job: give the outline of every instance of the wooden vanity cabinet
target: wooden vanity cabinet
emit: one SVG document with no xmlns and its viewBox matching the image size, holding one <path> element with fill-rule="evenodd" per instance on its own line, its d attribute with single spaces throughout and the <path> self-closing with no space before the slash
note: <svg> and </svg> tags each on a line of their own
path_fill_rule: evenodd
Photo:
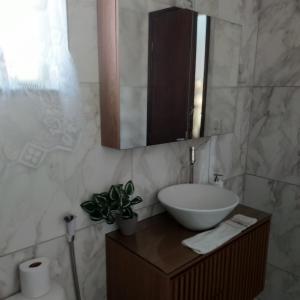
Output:
<svg viewBox="0 0 300 300">
<path fill-rule="evenodd" d="M 271 215 L 240 205 L 232 214 L 240 213 L 258 219 L 257 223 L 214 251 L 206 255 L 199 255 L 180 244 L 183 239 L 193 236 L 195 232 L 187 230 L 177 223 L 166 213 L 153 217 L 139 223 L 139 228 L 136 235 L 129 237 L 122 236 L 118 231 L 106 235 L 107 275 L 107 286 L 108 300 L 208 300 L 212 299 L 225 300 L 252 300 L 264 289 L 270 223 Z"/>
</svg>

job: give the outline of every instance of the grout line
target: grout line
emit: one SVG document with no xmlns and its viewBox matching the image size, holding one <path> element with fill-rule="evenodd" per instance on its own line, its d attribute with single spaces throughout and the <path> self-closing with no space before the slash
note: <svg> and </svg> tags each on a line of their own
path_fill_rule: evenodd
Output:
<svg viewBox="0 0 300 300">
<path fill-rule="evenodd" d="M 207 173 L 208 179 L 208 183 L 210 183 L 211 177 L 210 179 L 211 171 L 212 156 L 216 157 L 214 155 L 213 156 L 211 152 L 212 150 L 212 140 L 214 139 L 213 135 L 211 138 L 210 136 L 209 143 L 209 148 L 208 146 L 209 150 L 208 148 L 209 153 Z"/>
<path fill-rule="evenodd" d="M 268 265 L 272 266 L 274 268 L 279 270 L 292 276 L 298 278 L 296 279 L 300 279 L 300 276 L 291 272 L 291 271 L 286 270 L 273 264 L 269 262 L 268 261 Z"/>
<path fill-rule="evenodd" d="M 248 167 L 248 163 L 249 147 L 250 139 L 251 125 L 252 113 L 254 102 L 254 89 L 251 89 L 251 101 L 249 111 L 248 130 L 247 134 L 246 151 L 246 155 L 245 172 L 245 176 L 247 173 Z"/>
<path fill-rule="evenodd" d="M 255 87 L 256 77 L 257 56 L 258 50 L 258 46 L 259 36 L 261 28 L 261 23 L 260 8 L 258 8 L 257 23 L 257 34 L 256 39 L 255 52 L 254 65 L 252 77 L 252 86 Z"/>
<path fill-rule="evenodd" d="M 274 84 L 270 84 L 254 85 L 253 83 L 252 87 L 254 88 L 258 88 L 256 89 L 261 88 L 300 88 L 300 84 L 298 85 L 292 85 L 276 84 L 278 85 Z"/>
<path fill-rule="evenodd" d="M 2 255 L 0 255 L 0 259 L 5 257 L 8 256 L 13 255 L 19 252 L 21 252 L 27 250 L 31 248 L 35 248 L 36 247 L 47 243 L 53 241 L 57 239 L 63 238 L 67 234 L 62 234 L 47 240 L 36 243 L 26 247 L 22 248 L 9 252 L 6 253 Z M 96 223 L 84 226 L 76 230 L 76 233 L 80 232 L 91 227 L 98 225 L 104 222 L 105 221 L 100 221 Z"/>
<path fill-rule="evenodd" d="M 33 249 L 37 247 L 53 241 L 64 237 L 67 235 L 65 234 L 61 235 L 59 235 L 53 238 L 33 244 L 29 246 L 13 251 L 3 254 L 5 255 L 0 255 L 0 259 L 9 256 L 14 255 L 14 254 L 28 250 L 32 248 Z M 82 227 L 76 230 L 76 233 L 78 233 L 84 230 L 88 229 L 92 227 L 97 226 L 105 222 L 103 219 L 102 221 L 96 222 Z M 159 203 L 157 202 L 150 205 L 139 208 L 141 209 L 152 208 L 156 206 Z"/>
<path fill-rule="evenodd" d="M 239 177 L 241 177 L 245 176 L 245 173 L 240 173 L 242 174 L 236 174 L 233 176 L 226 178 L 225 181 L 227 181 L 235 179 Z"/>
<path fill-rule="evenodd" d="M 300 189 L 300 185 L 294 184 L 296 183 L 291 183 L 286 181 L 275 179 L 263 176 L 246 172 L 245 175 L 251 176 L 263 179 L 270 181 L 277 182 L 277 183 L 281 183 L 289 185 L 299 187 Z"/>
</svg>

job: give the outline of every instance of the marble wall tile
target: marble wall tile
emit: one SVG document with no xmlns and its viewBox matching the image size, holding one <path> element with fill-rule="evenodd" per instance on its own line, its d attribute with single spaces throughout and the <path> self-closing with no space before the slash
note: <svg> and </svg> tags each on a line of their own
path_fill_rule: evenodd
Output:
<svg viewBox="0 0 300 300">
<path fill-rule="evenodd" d="M 219 0 L 213 0 L 209 1 L 205 0 L 195 0 L 195 5 L 196 11 L 197 11 L 201 14 L 206 14 L 210 16 L 218 16 L 219 8 Z"/>
<path fill-rule="evenodd" d="M 218 12 L 219 17 L 220 17 L 226 20 L 231 21 L 236 23 L 241 24 L 241 14 L 243 2 L 243 0 L 222 0 L 220 1 L 219 2 L 219 14 Z M 251 2 L 253 1 L 248 1 Z"/>
<path fill-rule="evenodd" d="M 213 18 L 211 23 L 210 46 L 209 53 L 208 76 L 208 87 L 237 87 L 238 83 L 239 65 L 241 42 L 242 26 L 217 18 Z"/>
<path fill-rule="evenodd" d="M 213 136 L 221 134 L 231 133 L 234 131 L 234 127 L 236 115 L 236 109 L 238 93 L 238 88 L 217 88 L 209 87 L 207 93 L 206 111 L 205 126 L 205 136 Z"/>
<path fill-rule="evenodd" d="M 194 6 L 194 0 L 175 0 L 174 3 L 175 1 L 175 6 L 185 8 L 192 9 Z"/>
<path fill-rule="evenodd" d="M 270 185 L 272 184 L 272 180 L 267 180 L 269 179 L 253 176 L 246 174 L 245 182 L 245 186 L 244 203 L 254 208 L 260 209 L 270 213 L 273 211 L 272 204 L 270 201 Z"/>
<path fill-rule="evenodd" d="M 241 175 L 225 180 L 224 185 L 225 188 L 232 191 L 238 195 L 240 199 L 241 204 L 242 203 L 244 199 L 244 193 L 245 179 L 245 175 Z"/>
<path fill-rule="evenodd" d="M 245 173 L 246 169 L 247 146 L 248 138 L 251 105 L 253 96 L 251 88 L 239 88 L 238 93 L 237 105 L 236 109 L 237 109 L 233 133 L 229 134 L 212 137 L 211 146 L 211 151 L 210 176 L 212 177 L 214 173 L 223 174 L 227 178 L 234 177 Z"/>
<path fill-rule="evenodd" d="M 252 86 L 254 81 L 254 73 L 256 58 L 256 52 L 258 32 L 258 20 L 260 8 L 261 0 L 246 1 L 248 0 L 242 0 L 241 10 L 240 13 L 241 23 L 243 26 L 242 31 L 241 46 L 240 57 L 239 80 L 239 85 L 246 86 Z"/>
<path fill-rule="evenodd" d="M 300 297 L 300 278 L 275 267 L 269 264 L 267 272 L 267 279 L 265 289 L 261 295 L 256 299 L 259 300 L 298 300 Z"/>
<path fill-rule="evenodd" d="M 18 270 L 18 265 L 22 262 L 37 257 L 47 257 L 51 260 L 50 271 L 52 280 L 60 284 L 64 289 L 68 300 L 75 299 L 69 252 L 69 247 L 65 236 L 60 237 L 15 253 L 0 258 L 1 265 L 0 270 L 0 299 L 3 299 L 19 291 Z M 115 226 L 110 226 L 104 223 L 90 226 L 77 232 L 75 242 L 75 249 L 81 295 L 83 300 L 104 300 L 106 296 L 105 269 L 105 234 L 115 229 Z"/>
<path fill-rule="evenodd" d="M 52 280 L 60 284 L 64 289 L 68 300 L 75 299 L 69 252 L 69 248 L 65 235 L 57 238 L 2 257 L 0 257 L 0 299 L 4 299 L 20 291 L 18 275 L 18 265 L 23 262 L 36 257 L 48 257 L 51 261 L 50 271 Z M 106 261 L 105 248 L 105 234 L 116 229 L 116 226 L 111 226 L 101 222 L 77 231 L 75 242 L 76 259 L 82 300 L 106 300 L 106 270 L 105 265 Z M 140 220 L 150 217 L 163 212 L 163 208 L 158 204 L 142 208 L 138 210 Z"/>
<path fill-rule="evenodd" d="M 148 22 L 148 11 L 135 11 L 131 9 L 124 8 L 120 8 L 119 13 L 119 39 L 120 83 L 121 86 L 134 87 L 147 87 L 148 75 Z"/>
<path fill-rule="evenodd" d="M 296 184 L 300 183 L 300 158 L 299 154 L 300 140 L 300 104 L 299 100 L 300 92 L 298 88 L 279 88 L 258 88 L 254 89 L 254 95 L 251 118 L 247 170 L 248 173 L 270 178 Z"/>
<path fill-rule="evenodd" d="M 133 161 L 133 180 L 136 185 L 136 193 L 144 198 L 144 202 L 138 206 L 141 207 L 151 205 L 157 202 L 156 194 L 162 188 L 169 185 L 185 182 L 187 177 L 184 163 L 185 161 L 185 155 L 187 155 L 187 148 L 185 143 L 175 144 L 169 144 L 136 149 L 134 150 Z"/>
<path fill-rule="evenodd" d="M 300 54 L 298 50 L 300 45 L 300 34 L 298 29 L 300 25 L 300 13 L 298 8 L 299 4 L 297 0 L 277 0 L 275 1 L 265 0 L 260 11 L 260 20 L 256 62 L 255 81 L 256 85 L 262 86 L 266 85 L 279 86 L 294 86 L 300 84 Z"/>
<path fill-rule="evenodd" d="M 121 87 L 120 96 L 121 101 L 120 106 L 120 118 L 122 126 L 121 127 L 121 149 L 129 149 L 133 147 L 140 147 L 148 145 L 147 144 L 147 88 Z"/>
<path fill-rule="evenodd" d="M 29 248 L 24 250 L 17 252 L 11 254 L 0 258 L 0 299 L 4 299 L 13 294 L 17 293 L 19 290 L 19 282 L 18 269 L 18 265 L 32 258 L 34 253 L 33 248 Z"/>
<path fill-rule="evenodd" d="M 209 173 L 210 155 L 211 139 L 207 138 L 202 139 L 189 142 L 189 146 L 195 146 L 195 150 L 196 150 L 195 154 L 196 162 L 194 168 L 194 182 L 197 183 L 208 183 L 209 181 Z M 188 157 L 186 157 L 186 163 L 188 163 Z"/>
<path fill-rule="evenodd" d="M 80 82 L 99 82 L 98 69 L 98 47 L 97 40 L 98 42 L 97 33 L 97 8 L 96 10 L 97 0 L 68 0 L 68 16 L 69 38 L 69 47 L 76 66 Z"/>
<path fill-rule="evenodd" d="M 165 210 L 163 206 L 158 202 L 153 205 L 148 206 L 139 208 L 134 210 L 138 213 L 138 220 L 141 221 L 148 218 L 159 214 L 165 212 Z"/>
<path fill-rule="evenodd" d="M 148 12 L 156 10 L 163 9 L 168 7 L 175 6 L 185 8 L 192 8 L 193 6 L 193 0 L 121 0 L 119 4 L 120 7 L 130 9 L 135 11 L 144 12 L 148 13 Z"/>
<path fill-rule="evenodd" d="M 84 226 L 88 220 L 81 210 L 79 204 L 93 193 L 107 189 L 114 182 L 125 181 L 131 177 L 131 152 L 122 152 L 100 147 L 98 113 L 98 84 L 87 84 L 82 86 L 83 102 L 83 121 L 81 135 L 77 145 L 72 152 L 56 151 L 49 153 L 39 168 L 30 168 L 4 156 L 2 161 L 5 166 L 1 171 L 0 187 L 2 196 L 0 216 L 0 228 L 6 228 L 0 236 L 0 256 L 55 237 L 64 233 L 64 226 L 62 222 L 62 217 L 66 212 L 70 211 L 78 215 L 78 227 Z"/>
<path fill-rule="evenodd" d="M 239 71 L 239 86 L 252 86 L 254 81 L 254 73 L 256 57 L 256 50 L 258 31 L 258 23 L 253 23 L 247 26 L 243 26 L 242 35 Z"/>
<path fill-rule="evenodd" d="M 272 219 L 271 234 L 269 252 L 269 262 L 275 266 L 300 277 L 300 258 L 299 254 L 300 248 L 300 243 L 298 237 L 300 233 L 300 187 L 298 186 L 279 182 L 247 175 L 246 177 L 245 196 L 245 203 L 250 206 L 272 213 Z"/>
<path fill-rule="evenodd" d="M 196 165 L 195 177 L 200 178 L 201 181 L 206 180 L 207 174 L 206 168 L 201 165 L 205 164 L 208 161 L 207 150 L 202 151 L 202 147 L 208 149 L 206 146 L 206 140 L 194 141 L 176 143 L 147 147 L 133 150 L 133 180 L 136 186 L 136 193 L 143 197 L 144 202 L 138 206 L 141 207 L 151 205 L 157 202 L 156 194 L 160 189 L 169 185 L 183 183 L 187 182 L 189 171 L 188 165 L 189 155 L 189 146 L 195 145 L 197 152 L 197 159 L 200 165 Z"/>
<path fill-rule="evenodd" d="M 66 151 L 48 151 L 47 155 L 38 168 L 32 168 L 20 163 L 18 151 L 24 147 L 20 144 L 21 138 L 17 136 L 25 137 L 25 130 L 38 135 L 44 132 L 42 120 L 37 117 L 37 122 L 27 122 L 26 127 L 19 122 L 34 114 L 28 107 L 22 111 L 14 110 L 11 116 L 9 112 L 9 106 L 19 107 L 19 102 L 9 101 L 2 104 L 1 111 L 6 113 L 6 118 L 1 118 L 5 126 L 1 126 L 2 129 L 11 124 L 11 130 L 6 133 L 2 131 L 1 136 L 2 168 L 0 186 L 3 197 L 1 213 L 1 228 L 7 228 L 1 236 L 1 255 L 18 249 L 27 247 L 39 241 L 47 240 L 56 236 L 56 231 L 60 232 L 61 225 L 59 221 L 62 213 L 73 208 L 73 204 L 78 205 L 79 201 L 74 195 L 67 190 L 67 186 L 71 181 L 72 176 L 77 177 L 77 168 L 86 153 L 95 141 L 95 135 L 97 135 L 97 123 L 93 117 L 97 116 L 95 104 L 98 99 L 98 84 L 82 84 L 82 110 L 81 137 L 72 152 Z M 12 155 L 12 151 L 8 152 L 7 145 L 11 145 L 17 155 Z M 53 222 L 53 217 L 58 222 Z M 14 121 L 17 116 L 18 122 Z M 24 144 L 29 141 L 24 140 Z"/>
<path fill-rule="evenodd" d="M 195 0 L 195 4 L 196 10 L 202 13 L 212 16 L 218 17 L 227 21 L 239 24 L 249 24 L 249 22 L 257 22 L 257 14 L 258 10 L 257 10 L 260 0 L 250 0 L 252 1 L 246 0 L 212 0 L 208 1 L 206 0 Z"/>
</svg>

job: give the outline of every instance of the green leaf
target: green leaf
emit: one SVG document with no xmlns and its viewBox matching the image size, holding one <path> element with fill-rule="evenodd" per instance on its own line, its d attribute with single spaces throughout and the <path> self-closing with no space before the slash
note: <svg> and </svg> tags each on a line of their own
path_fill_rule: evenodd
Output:
<svg viewBox="0 0 300 300">
<path fill-rule="evenodd" d="M 115 221 L 115 219 L 113 215 L 111 214 L 109 214 L 105 219 L 108 225 L 109 224 L 113 224 Z"/>
<path fill-rule="evenodd" d="M 84 202 L 80 205 L 81 207 L 85 212 L 89 214 L 93 213 L 97 209 L 97 205 L 94 201 L 90 200 Z"/>
<path fill-rule="evenodd" d="M 119 207 L 119 209 L 121 209 L 125 206 L 128 206 L 128 202 L 130 202 L 129 199 L 129 195 L 128 197 L 124 190 L 122 190 L 120 194 L 120 198 L 118 203 Z"/>
<path fill-rule="evenodd" d="M 93 197 L 93 199 L 99 207 L 107 206 L 108 198 L 108 193 L 104 193 L 100 194 L 95 194 Z"/>
<path fill-rule="evenodd" d="M 109 193 L 108 192 L 104 192 L 96 195 L 100 195 L 102 198 L 109 199 Z"/>
<path fill-rule="evenodd" d="M 93 221 L 97 221 L 95 222 L 103 220 L 103 217 L 100 211 L 96 210 L 96 211 L 90 214 L 90 219 Z"/>
<path fill-rule="evenodd" d="M 124 219 L 129 219 L 133 218 L 134 214 L 131 208 L 129 207 L 127 208 L 126 208 L 122 210 L 122 215 L 120 216 Z"/>
<path fill-rule="evenodd" d="M 114 201 L 119 201 L 120 197 L 120 186 L 118 185 L 115 185 L 111 186 L 111 187 L 109 191 L 109 198 Z"/>
<path fill-rule="evenodd" d="M 139 196 L 135 197 L 135 198 L 131 200 L 131 205 L 135 205 L 140 203 L 144 200 L 140 197 Z"/>
<path fill-rule="evenodd" d="M 115 189 L 116 187 L 119 191 L 122 190 L 123 186 L 123 184 L 117 184 L 113 186 L 115 186 Z"/>
<path fill-rule="evenodd" d="M 119 209 L 119 201 L 110 200 L 108 207 L 109 206 L 111 210 L 111 211 L 115 211 Z"/>
<path fill-rule="evenodd" d="M 125 189 L 125 193 L 129 196 L 133 195 L 134 191 L 134 185 L 132 181 L 131 180 L 127 182 L 124 189 Z"/>
</svg>

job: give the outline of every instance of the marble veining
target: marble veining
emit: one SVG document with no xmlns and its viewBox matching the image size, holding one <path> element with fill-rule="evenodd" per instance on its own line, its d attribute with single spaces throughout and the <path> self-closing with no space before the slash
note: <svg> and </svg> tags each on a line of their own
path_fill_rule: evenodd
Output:
<svg viewBox="0 0 300 300">
<path fill-rule="evenodd" d="M 273 265 L 290 273 L 300 276 L 300 258 L 299 254 L 300 248 L 299 236 L 300 232 L 300 187 L 295 185 L 279 182 L 253 176 L 247 175 L 246 180 L 244 202 L 248 205 L 272 213 L 272 221 L 269 254 L 269 262 Z"/>
<path fill-rule="evenodd" d="M 234 131 L 230 134 L 212 137 L 211 146 L 211 155 L 210 173 L 212 174 L 216 173 L 223 174 L 227 179 L 239 175 L 244 174 L 246 170 L 246 163 L 248 136 L 250 117 L 250 112 L 252 100 L 252 88 L 240 88 L 236 91 L 238 92 L 236 114 L 236 118 L 232 117 L 234 121 Z"/>
<path fill-rule="evenodd" d="M 207 93 L 206 115 L 205 122 L 205 136 L 214 136 L 233 132 L 235 123 L 238 92 L 238 88 L 217 88 L 209 87 Z"/>
<path fill-rule="evenodd" d="M 245 188 L 245 203 L 272 213 L 273 215 L 269 253 L 270 266 L 268 271 L 266 289 L 258 299 L 263 300 L 299 299 L 300 295 L 299 283 L 300 249 L 299 237 L 300 177 L 300 116 L 299 87 L 300 80 L 299 49 L 300 45 L 299 24 L 299 2 L 295 0 L 264 0 L 257 6 L 259 20 L 256 58 L 254 80 L 255 85 L 251 117 L 247 165 L 247 172 Z"/>
<path fill-rule="evenodd" d="M 300 278 L 275 267 L 269 264 L 267 272 L 267 277 L 266 286 L 264 292 L 256 300 L 281 300 L 285 299 L 292 300 L 298 300 L 300 297 Z"/>
<path fill-rule="evenodd" d="M 208 70 L 208 87 L 223 87 L 237 87 L 238 83 L 240 50 L 241 44 L 242 26 L 217 18 L 213 18 L 211 21 L 210 42 Z"/>
<path fill-rule="evenodd" d="M 244 195 L 245 175 L 239 175 L 228 179 L 226 179 L 224 183 L 224 187 L 229 190 L 233 191 L 235 193 L 239 196 L 240 202 L 243 202 L 244 196 Z"/>
<path fill-rule="evenodd" d="M 300 158 L 299 154 L 300 140 L 300 104 L 299 100 L 300 90 L 297 88 L 286 88 L 277 87 L 273 88 L 255 88 L 254 93 L 253 106 L 251 118 L 249 145 L 247 168 L 248 173 L 296 184 L 300 183 Z"/>
<path fill-rule="evenodd" d="M 69 46 L 72 53 L 72 56 L 76 65 L 78 76 L 81 83 L 99 83 L 98 62 L 97 28 L 97 2 L 94 0 L 67 0 L 68 8 L 68 14 Z"/>
<path fill-rule="evenodd" d="M 300 36 L 298 32 L 300 24 L 300 17 L 299 2 L 296 0 L 265 0 L 260 10 L 260 20 L 257 53 L 257 58 L 255 76 L 255 84 L 262 86 L 266 85 L 279 86 L 298 86 L 300 83 L 300 54 L 299 50 L 300 44 Z"/>
</svg>

